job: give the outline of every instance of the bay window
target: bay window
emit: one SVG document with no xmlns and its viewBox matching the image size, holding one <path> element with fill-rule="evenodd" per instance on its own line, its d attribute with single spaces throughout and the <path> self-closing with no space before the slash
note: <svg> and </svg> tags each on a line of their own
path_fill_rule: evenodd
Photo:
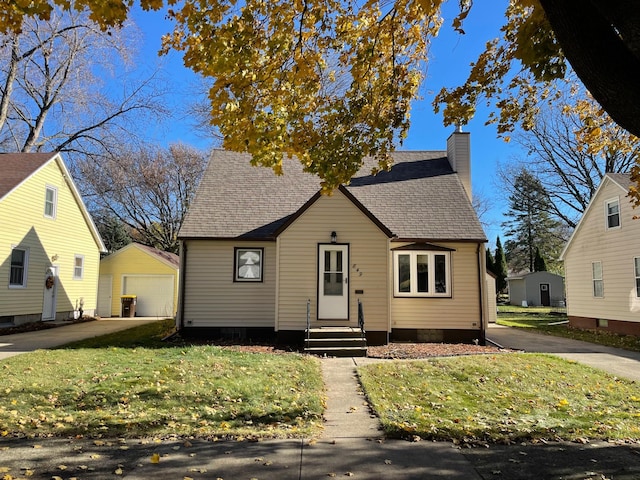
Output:
<svg viewBox="0 0 640 480">
<path fill-rule="evenodd" d="M 394 295 L 412 297 L 451 297 L 450 264 L 450 251 L 398 250 L 394 253 Z"/>
</svg>

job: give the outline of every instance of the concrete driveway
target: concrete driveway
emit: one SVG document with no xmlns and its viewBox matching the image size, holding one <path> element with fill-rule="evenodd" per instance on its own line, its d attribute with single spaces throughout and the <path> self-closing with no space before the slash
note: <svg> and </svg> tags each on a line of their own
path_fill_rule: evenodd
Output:
<svg viewBox="0 0 640 480">
<path fill-rule="evenodd" d="M 603 370 L 617 376 L 640 381 L 640 353 L 559 337 L 531 332 L 521 329 L 507 327 L 495 324 L 490 324 L 487 333 L 487 340 L 500 346 L 526 352 L 549 353 Z"/>
<path fill-rule="evenodd" d="M 16 355 L 40 349 L 52 348 L 72 342 L 116 332 L 151 322 L 160 321 L 158 318 L 136 317 L 123 319 L 119 318 L 101 319 L 88 322 L 71 324 L 67 326 L 16 334 L 0 336 L 0 360 Z"/>
</svg>

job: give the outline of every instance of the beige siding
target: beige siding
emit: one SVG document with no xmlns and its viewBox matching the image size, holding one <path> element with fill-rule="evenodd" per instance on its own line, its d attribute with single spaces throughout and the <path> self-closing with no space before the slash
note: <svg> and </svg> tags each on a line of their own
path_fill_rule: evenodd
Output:
<svg viewBox="0 0 640 480">
<path fill-rule="evenodd" d="M 640 302 L 635 293 L 634 257 L 640 257 L 640 220 L 631 219 L 637 212 L 633 210 L 623 190 L 616 184 L 607 179 L 594 198 L 564 255 L 565 269 L 565 280 L 568 314 L 572 316 L 640 322 Z M 605 201 L 614 198 L 619 198 L 621 228 L 606 230 L 605 225 Z M 594 298 L 593 293 L 591 264 L 597 261 L 602 262 L 604 298 Z"/>
<path fill-rule="evenodd" d="M 275 242 L 246 242 L 199 240 L 186 241 L 186 258 L 183 258 L 184 280 L 184 313 L 182 320 L 186 327 L 267 327 L 274 328 L 275 322 L 276 249 Z M 264 258 L 263 282 L 234 282 L 234 247 L 264 247 Z"/>
<path fill-rule="evenodd" d="M 96 307 L 99 260 L 99 249 L 76 200 L 65 180 L 62 171 L 55 161 L 51 161 L 0 202 L 0 316 L 27 315 L 41 314 L 46 268 L 52 264 L 59 266 L 59 280 L 57 288 L 57 315 L 65 318 L 68 313 L 73 311 L 82 299 L 86 313 L 93 314 Z M 11 250 L 13 245 L 28 248 L 27 288 L 8 288 Z M 45 190 L 48 185 L 57 188 L 57 206 L 55 219 L 44 217 Z M 73 278 L 75 255 L 84 255 L 84 275 L 80 281 Z"/>
<path fill-rule="evenodd" d="M 329 243 L 331 231 L 337 232 L 337 243 L 349 245 L 349 325 L 357 326 L 357 302 L 359 297 L 363 303 L 367 331 L 388 331 L 388 298 L 389 294 L 387 269 L 388 253 L 388 238 L 371 220 L 340 192 L 336 191 L 332 196 L 322 196 L 282 233 L 279 239 L 278 326 L 278 330 L 304 330 L 306 326 L 306 301 L 311 300 L 311 318 L 313 326 L 328 325 L 346 325 L 347 321 L 337 322 L 324 321 L 320 324 L 316 319 L 317 308 L 318 254 L 319 244 Z M 363 294 L 356 294 L 356 290 L 362 290 Z"/>
<path fill-rule="evenodd" d="M 178 284 L 179 275 L 177 269 L 169 265 L 131 244 L 123 249 L 103 259 L 100 264 L 100 275 L 112 275 L 112 291 L 111 316 L 119 316 L 121 312 L 121 296 L 123 292 L 122 282 L 125 275 L 171 275 L 174 279 L 174 313 L 177 308 Z"/>
<path fill-rule="evenodd" d="M 451 254 L 451 270 L 452 294 L 451 298 L 419 298 L 393 297 L 391 301 L 391 317 L 393 329 L 477 329 L 481 327 L 480 297 L 485 293 L 480 291 L 480 282 L 485 280 L 483 275 L 480 279 L 478 272 L 478 245 L 473 243 L 438 243 L 439 246 L 455 249 Z M 392 243 L 391 248 L 404 245 L 400 243 Z M 389 282 L 393 281 L 393 271 L 390 271 Z"/>
</svg>

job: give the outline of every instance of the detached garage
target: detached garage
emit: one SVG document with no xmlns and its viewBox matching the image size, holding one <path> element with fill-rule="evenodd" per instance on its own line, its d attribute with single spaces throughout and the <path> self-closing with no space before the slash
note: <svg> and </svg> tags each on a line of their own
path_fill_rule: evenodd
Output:
<svg viewBox="0 0 640 480">
<path fill-rule="evenodd" d="M 179 259 L 177 255 L 139 244 L 133 243 L 126 246 L 101 260 L 98 295 L 98 315 L 104 317 L 121 316 L 121 296 L 126 295 L 136 295 L 135 315 L 139 317 L 175 317 L 177 305 L 179 270 Z"/>
<path fill-rule="evenodd" d="M 510 304 L 514 305 L 564 307 L 565 292 L 564 287 L 564 280 L 562 276 L 544 271 L 540 271 L 507 278 Z"/>
</svg>

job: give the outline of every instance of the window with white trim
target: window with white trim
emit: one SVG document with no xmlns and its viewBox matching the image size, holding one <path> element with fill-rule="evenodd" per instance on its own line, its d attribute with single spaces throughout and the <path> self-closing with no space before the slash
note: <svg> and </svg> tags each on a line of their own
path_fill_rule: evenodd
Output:
<svg viewBox="0 0 640 480">
<path fill-rule="evenodd" d="M 74 267 L 73 278 L 77 280 L 81 280 L 83 278 L 84 270 L 84 256 L 82 255 L 75 255 L 74 258 Z"/>
<path fill-rule="evenodd" d="M 640 298 L 640 257 L 635 257 L 634 259 L 635 281 L 636 293 L 636 297 Z"/>
<path fill-rule="evenodd" d="M 620 218 L 619 201 L 616 197 L 616 199 L 607 200 L 605 203 L 606 225 L 607 229 L 620 228 Z"/>
<path fill-rule="evenodd" d="M 14 247 L 11 252 L 10 274 L 9 283 L 9 287 L 26 287 L 27 281 L 28 249 Z"/>
<path fill-rule="evenodd" d="M 450 252 L 443 251 L 407 250 L 394 251 L 394 295 L 400 297 L 451 297 L 450 264 Z"/>
<path fill-rule="evenodd" d="M 603 282 L 602 265 L 600 261 L 592 262 L 592 272 L 593 292 L 593 296 L 601 299 L 604 295 L 603 290 Z"/>
<path fill-rule="evenodd" d="M 44 213 L 45 217 L 51 218 L 55 218 L 56 214 L 57 206 L 57 188 L 50 186 L 46 186 L 45 200 Z"/>
</svg>

